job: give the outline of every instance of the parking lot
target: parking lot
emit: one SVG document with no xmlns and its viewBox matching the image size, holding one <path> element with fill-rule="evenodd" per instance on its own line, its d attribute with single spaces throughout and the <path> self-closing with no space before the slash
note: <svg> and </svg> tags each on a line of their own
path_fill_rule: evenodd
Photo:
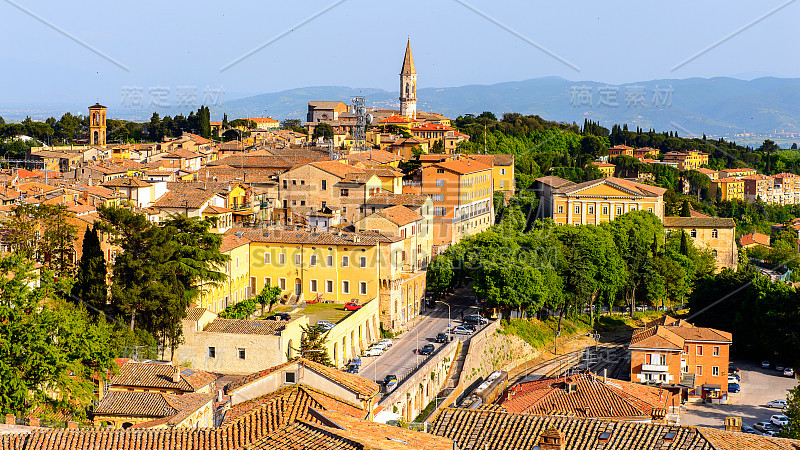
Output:
<svg viewBox="0 0 800 450">
<path fill-rule="evenodd" d="M 782 413 L 779 409 L 769 408 L 765 406 L 767 402 L 778 399 L 786 399 L 789 390 L 796 386 L 798 381 L 794 378 L 786 377 L 774 369 L 762 369 L 757 363 L 736 361 L 731 364 L 740 368 L 741 384 L 741 392 L 737 394 L 729 394 L 730 398 L 729 404 L 723 405 L 686 403 L 681 412 L 681 425 L 704 426 L 718 428 L 724 428 L 724 418 L 730 416 L 742 417 L 742 425 L 751 426 L 758 421 L 769 421 L 770 416 Z"/>
</svg>

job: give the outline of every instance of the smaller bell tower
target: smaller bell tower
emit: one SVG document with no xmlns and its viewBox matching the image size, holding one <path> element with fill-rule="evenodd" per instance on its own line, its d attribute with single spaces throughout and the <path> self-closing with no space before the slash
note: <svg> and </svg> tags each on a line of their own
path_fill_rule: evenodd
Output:
<svg viewBox="0 0 800 450">
<path fill-rule="evenodd" d="M 95 145 L 106 146 L 106 115 L 107 107 L 97 103 L 89 107 L 89 141 L 90 145 Z"/>
</svg>

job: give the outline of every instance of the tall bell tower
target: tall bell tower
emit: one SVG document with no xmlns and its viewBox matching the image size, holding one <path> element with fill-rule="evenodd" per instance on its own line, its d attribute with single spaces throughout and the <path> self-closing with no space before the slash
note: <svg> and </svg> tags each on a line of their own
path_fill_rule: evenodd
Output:
<svg viewBox="0 0 800 450">
<path fill-rule="evenodd" d="M 416 88 L 417 80 L 417 76 L 410 47 L 410 38 L 406 48 L 402 69 L 400 76 L 400 114 L 408 119 L 416 120 L 417 104 Z"/>
<path fill-rule="evenodd" d="M 106 146 L 106 115 L 107 107 L 97 103 L 89 107 L 89 137 L 90 145 Z"/>
</svg>

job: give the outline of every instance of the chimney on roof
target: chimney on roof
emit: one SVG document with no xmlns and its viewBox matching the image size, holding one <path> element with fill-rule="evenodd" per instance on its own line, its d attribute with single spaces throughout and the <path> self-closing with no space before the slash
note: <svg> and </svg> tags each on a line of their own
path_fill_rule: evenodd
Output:
<svg viewBox="0 0 800 450">
<path fill-rule="evenodd" d="M 724 421 L 725 429 L 727 431 L 741 432 L 742 426 L 742 417 L 726 417 Z"/>
<path fill-rule="evenodd" d="M 179 383 L 181 380 L 180 367 L 178 366 L 174 366 L 174 371 L 172 377 L 172 382 L 175 383 Z"/>
<path fill-rule="evenodd" d="M 552 426 L 546 430 L 539 436 L 537 444 L 541 450 L 565 450 L 566 446 L 566 441 L 564 433 Z"/>
</svg>

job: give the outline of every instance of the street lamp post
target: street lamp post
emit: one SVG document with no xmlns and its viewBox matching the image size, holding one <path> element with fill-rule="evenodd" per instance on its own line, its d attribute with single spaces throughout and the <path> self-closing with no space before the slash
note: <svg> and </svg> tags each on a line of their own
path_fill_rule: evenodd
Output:
<svg viewBox="0 0 800 450">
<path fill-rule="evenodd" d="M 448 307 L 448 326 L 447 324 L 448 331 L 450 331 L 451 323 L 451 308 L 449 304 L 443 301 L 437 300 L 436 302 L 444 304 Z"/>
</svg>

